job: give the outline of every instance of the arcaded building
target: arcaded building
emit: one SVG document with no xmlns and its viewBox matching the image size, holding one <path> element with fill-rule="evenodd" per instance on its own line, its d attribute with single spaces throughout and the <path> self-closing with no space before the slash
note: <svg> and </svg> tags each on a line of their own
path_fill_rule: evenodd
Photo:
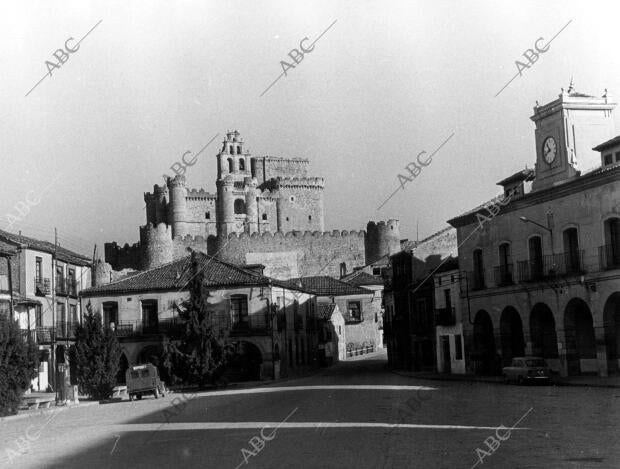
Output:
<svg viewBox="0 0 620 469">
<path fill-rule="evenodd" d="M 121 247 L 115 243 L 105 243 L 105 259 L 115 271 L 127 268 L 141 270 L 152 268 L 185 256 L 189 247 L 238 265 L 265 264 L 265 275 L 281 279 L 320 274 L 337 277 L 345 274 L 376 259 L 400 250 L 399 220 L 367 224 L 367 231 L 325 231 L 324 214 L 324 178 L 309 175 L 309 159 L 250 155 L 238 131 L 228 131 L 215 160 L 217 166 L 216 195 L 201 189 L 187 188 L 184 176 L 169 178 L 164 186 L 155 185 L 152 193 L 145 193 L 146 211 L 146 224 L 140 227 L 140 241 L 132 246 Z"/>
<path fill-rule="evenodd" d="M 597 97 L 574 92 L 571 88 L 549 103 L 534 107 L 536 168 L 523 170 L 499 182 L 508 198 L 491 210 L 478 207 L 449 221 L 457 230 L 459 269 L 467 272 L 462 302 L 470 316 L 463 324 L 467 371 L 479 373 L 499 373 L 512 357 L 528 354 L 544 357 L 553 369 L 562 375 L 595 374 L 601 376 L 619 373 L 620 332 L 620 138 L 615 136 L 612 113 L 616 104 L 607 94 Z"/>
</svg>

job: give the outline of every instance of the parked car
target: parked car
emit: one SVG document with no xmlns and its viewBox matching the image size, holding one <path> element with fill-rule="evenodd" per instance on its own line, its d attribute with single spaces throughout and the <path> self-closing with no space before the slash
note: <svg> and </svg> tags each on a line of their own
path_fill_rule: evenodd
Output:
<svg viewBox="0 0 620 469">
<path fill-rule="evenodd" d="M 165 396 L 165 384 L 160 380 L 157 368 L 153 365 L 149 363 L 131 367 L 126 370 L 126 382 L 128 395 L 130 400 L 136 399 L 141 399 L 144 394 L 153 394 L 156 399 L 160 396 Z"/>
<path fill-rule="evenodd" d="M 551 378 L 551 371 L 544 359 L 539 357 L 526 356 L 524 357 L 514 357 L 510 366 L 503 368 L 503 374 L 504 380 L 507 384 L 512 381 L 521 384 L 528 382 L 550 382 Z"/>
</svg>

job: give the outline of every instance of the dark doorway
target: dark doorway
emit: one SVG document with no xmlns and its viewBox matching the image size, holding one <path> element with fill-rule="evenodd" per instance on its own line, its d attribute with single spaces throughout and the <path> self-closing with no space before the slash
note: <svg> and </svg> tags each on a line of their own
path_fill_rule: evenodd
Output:
<svg viewBox="0 0 620 469">
<path fill-rule="evenodd" d="M 530 315 L 530 329 L 532 344 L 532 351 L 534 356 L 545 358 L 558 358 L 557 337 L 553 314 L 547 305 L 540 303 L 534 306 Z"/>
<path fill-rule="evenodd" d="M 564 321 L 566 348 L 566 355 L 568 371 L 568 375 L 577 375 L 586 372 L 595 372 L 591 369 L 584 369 L 582 360 L 587 359 L 596 359 L 596 343 L 592 317 L 588 305 L 582 300 L 578 298 L 573 298 L 567 305 L 565 310 Z"/>
<path fill-rule="evenodd" d="M 157 300 L 144 300 L 141 305 L 142 307 L 142 324 L 144 333 L 158 333 L 158 319 Z"/>
<path fill-rule="evenodd" d="M 609 297 L 605 304 L 604 311 L 604 331 L 607 357 L 608 373 L 611 375 L 616 375 L 620 373 L 620 292 L 616 292 Z"/>
<path fill-rule="evenodd" d="M 474 373 L 484 375 L 491 375 L 499 372 L 499 364 L 496 359 L 494 336 L 492 320 L 486 311 L 482 310 L 476 314 L 474 322 L 473 347 L 472 359 L 474 366 Z"/>
<path fill-rule="evenodd" d="M 510 365 L 512 358 L 525 355 L 525 346 L 522 323 L 519 313 L 512 307 L 506 307 L 502 313 L 500 320 L 500 332 L 502 352 L 502 362 L 504 367 Z"/>
<path fill-rule="evenodd" d="M 451 373 L 451 360 L 450 343 L 448 334 L 441 337 L 441 343 L 443 359 L 443 367 L 442 371 L 445 373 Z"/>
</svg>

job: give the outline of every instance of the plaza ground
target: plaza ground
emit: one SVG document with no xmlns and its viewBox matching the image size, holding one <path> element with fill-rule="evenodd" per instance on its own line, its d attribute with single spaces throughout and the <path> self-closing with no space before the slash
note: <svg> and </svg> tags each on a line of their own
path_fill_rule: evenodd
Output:
<svg viewBox="0 0 620 469">
<path fill-rule="evenodd" d="M 384 356 L 376 355 L 365 359 L 344 363 L 309 377 L 247 389 L 228 389 L 184 396 L 185 405 L 173 407 L 173 399 L 182 395 L 173 394 L 161 399 L 145 398 L 140 401 L 74 407 L 52 413 L 38 413 L 29 418 L 5 419 L 0 426 L 0 467 L 31 468 L 231 468 L 390 468 L 395 467 L 470 468 L 478 462 L 477 448 L 490 454 L 477 467 L 510 468 L 618 468 L 620 460 L 620 439 L 617 434 L 620 417 L 620 389 L 589 387 L 551 386 L 520 386 L 481 382 L 439 381 L 397 375 L 387 370 Z M 523 418 L 492 453 L 484 443 L 500 425 L 510 427 Z M 258 440 L 264 427 L 263 435 L 271 439 Z M 29 436 L 31 448 L 23 446 Z M 249 442 L 254 438 L 258 451 Z"/>
</svg>

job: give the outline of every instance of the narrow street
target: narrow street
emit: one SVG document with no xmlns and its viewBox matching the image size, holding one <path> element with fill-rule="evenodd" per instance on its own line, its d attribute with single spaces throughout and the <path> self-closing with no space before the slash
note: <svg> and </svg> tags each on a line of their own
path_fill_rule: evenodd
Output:
<svg viewBox="0 0 620 469">
<path fill-rule="evenodd" d="M 147 398 L 139 401 L 68 408 L 50 417 L 49 413 L 25 419 L 3 421 L 0 430 L 2 467 L 39 468 L 152 468 L 157 467 L 254 468 L 389 468 L 393 467 L 448 468 L 494 467 L 503 468 L 616 468 L 620 459 L 620 442 L 615 428 L 620 417 L 619 406 L 620 390 L 588 387 L 519 386 L 485 383 L 446 382 L 406 378 L 389 372 L 384 357 L 347 362 L 309 377 L 250 389 L 230 389 L 187 397 L 186 406 L 172 406 L 175 393 L 158 400 Z M 17 440 L 27 434 L 33 439 L 31 450 L 16 456 Z M 496 450 L 490 450 L 483 441 L 497 435 L 504 439 L 488 440 Z M 521 418 L 514 431 L 496 430 L 500 425 L 512 427 Z"/>
</svg>

